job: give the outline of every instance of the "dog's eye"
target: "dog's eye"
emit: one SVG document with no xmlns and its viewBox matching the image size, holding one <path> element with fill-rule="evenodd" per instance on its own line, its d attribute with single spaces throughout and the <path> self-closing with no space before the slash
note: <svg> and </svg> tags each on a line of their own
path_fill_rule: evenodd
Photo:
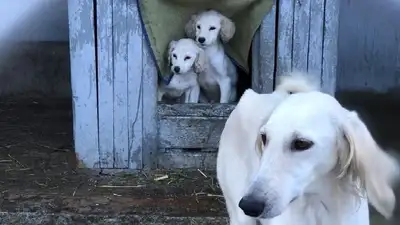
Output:
<svg viewBox="0 0 400 225">
<path fill-rule="evenodd" d="M 186 56 L 184 59 L 185 61 L 191 59 L 191 57 L 190 56 Z"/>
<path fill-rule="evenodd" d="M 294 151 L 304 151 L 310 149 L 313 145 L 314 143 L 312 141 L 304 139 L 296 138 L 298 139 L 293 140 L 291 144 L 291 150 Z"/>
<path fill-rule="evenodd" d="M 264 146 L 267 144 L 267 139 L 266 134 L 262 133 L 260 134 L 261 140 Z"/>
<path fill-rule="evenodd" d="M 213 26 L 209 28 L 210 32 L 212 30 L 215 30 L 217 28 Z"/>
<path fill-rule="evenodd" d="M 176 60 L 177 57 L 176 54 L 173 54 L 173 56 Z"/>
<path fill-rule="evenodd" d="M 197 29 L 201 29 L 201 26 L 199 25 L 197 25 Z"/>
</svg>

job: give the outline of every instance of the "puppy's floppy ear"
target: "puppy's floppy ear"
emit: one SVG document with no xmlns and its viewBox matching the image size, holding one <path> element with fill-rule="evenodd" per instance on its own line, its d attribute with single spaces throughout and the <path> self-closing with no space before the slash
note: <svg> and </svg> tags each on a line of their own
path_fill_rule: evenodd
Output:
<svg viewBox="0 0 400 225">
<path fill-rule="evenodd" d="M 341 124 L 345 138 L 348 143 L 348 151 L 344 154 L 339 154 L 339 162 L 341 162 L 342 175 L 350 177 L 352 181 L 360 181 L 361 187 L 365 190 L 370 204 L 381 214 L 387 219 L 391 217 L 395 206 L 395 196 L 392 187 L 393 183 L 399 175 L 399 166 L 395 159 L 381 149 L 375 141 L 364 123 L 355 112 L 351 112 L 343 108 L 344 115 L 342 118 Z"/>
<path fill-rule="evenodd" d="M 196 14 L 195 14 L 191 16 L 190 20 L 186 23 L 185 28 L 185 32 L 188 38 L 194 39 L 196 35 L 196 23 L 198 15 Z"/>
<path fill-rule="evenodd" d="M 194 66 L 194 71 L 195 73 L 199 73 L 204 72 L 207 68 L 208 63 L 207 62 L 207 57 L 203 49 L 199 48 L 198 47 L 198 51 L 196 59 L 193 66 Z"/>
<path fill-rule="evenodd" d="M 226 43 L 227 42 L 233 37 L 235 33 L 236 27 L 233 21 L 230 19 L 221 14 L 221 25 L 220 36 L 222 41 Z"/>
<path fill-rule="evenodd" d="M 171 53 L 174 49 L 177 43 L 177 41 L 173 40 L 169 43 L 168 48 L 168 52 L 167 50 L 168 57 L 167 55 L 168 59 L 168 65 L 172 64 L 171 63 Z"/>
</svg>

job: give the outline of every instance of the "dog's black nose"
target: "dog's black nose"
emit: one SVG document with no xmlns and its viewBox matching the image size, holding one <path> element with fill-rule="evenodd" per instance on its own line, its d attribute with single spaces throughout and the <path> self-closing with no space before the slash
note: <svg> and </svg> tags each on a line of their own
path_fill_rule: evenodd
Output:
<svg viewBox="0 0 400 225">
<path fill-rule="evenodd" d="M 265 203 L 262 201 L 258 200 L 253 197 L 249 196 L 246 196 L 241 199 L 239 203 L 239 206 L 247 216 L 254 217 L 259 217 L 263 212 L 265 208 Z"/>
<path fill-rule="evenodd" d="M 199 37 L 198 40 L 200 43 L 204 43 L 205 42 L 205 38 L 203 37 Z"/>
<path fill-rule="evenodd" d="M 176 73 L 179 73 L 180 71 L 180 67 L 178 66 L 176 66 L 173 68 Z"/>
</svg>

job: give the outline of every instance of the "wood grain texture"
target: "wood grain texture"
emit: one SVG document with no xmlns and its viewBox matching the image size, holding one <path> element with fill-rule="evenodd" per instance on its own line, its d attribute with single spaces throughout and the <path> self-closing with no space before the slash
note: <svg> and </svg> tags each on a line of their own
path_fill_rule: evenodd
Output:
<svg viewBox="0 0 400 225">
<path fill-rule="evenodd" d="M 293 37 L 292 70 L 308 71 L 309 42 L 310 38 L 310 22 L 311 17 L 310 16 L 311 2 L 315 0 L 295 0 L 294 3 L 293 29 Z"/>
<path fill-rule="evenodd" d="M 99 134 L 99 141 L 100 163 L 101 168 L 113 168 L 114 160 L 114 133 L 113 118 L 114 114 L 113 105 L 114 79 L 113 68 L 114 68 L 113 61 L 113 13 L 112 0 L 103 1 L 96 6 L 97 16 L 97 60 L 98 65 L 97 68 L 98 84 L 97 82 L 98 90 L 98 112 Z"/>
<path fill-rule="evenodd" d="M 158 114 L 161 118 L 168 117 L 178 116 L 199 117 L 228 117 L 236 105 L 234 104 L 171 104 L 158 104 Z"/>
<path fill-rule="evenodd" d="M 354 0 L 350 1 L 341 1 L 340 10 L 340 18 L 338 48 L 337 88 L 342 91 L 376 91 L 382 93 L 396 91 L 400 90 L 400 65 L 399 61 L 400 53 L 400 26 L 393 21 L 399 21 L 400 17 L 400 7 L 393 5 L 399 2 L 367 0 Z"/>
<path fill-rule="evenodd" d="M 129 169 L 141 169 L 143 162 L 142 157 L 143 123 L 143 79 L 143 36 L 142 29 L 136 0 L 128 0 L 127 28 L 128 30 L 128 60 L 128 72 L 127 76 L 128 80 L 128 124 L 128 137 L 129 143 L 128 147 L 129 157 Z"/>
<path fill-rule="evenodd" d="M 309 72 L 319 78 L 322 76 L 322 60 L 323 48 L 324 32 L 323 34 L 324 26 L 324 0 L 312 0 L 310 3 L 310 30 L 308 50 L 308 65 L 307 67 Z"/>
<path fill-rule="evenodd" d="M 93 1 L 87 0 L 77 0 L 75 1 L 68 1 L 69 29 L 71 68 L 71 80 L 73 100 L 73 114 L 74 140 L 75 150 L 80 161 L 88 168 L 100 168 L 98 145 L 98 119 L 97 109 L 96 66 L 95 45 L 94 22 L 94 10 Z"/>
<path fill-rule="evenodd" d="M 263 88 L 259 85 L 263 83 L 260 81 L 261 77 L 260 68 L 260 56 L 259 52 L 260 46 L 260 29 L 258 29 L 254 35 L 252 42 L 251 51 L 251 76 L 252 80 L 251 87 L 254 91 L 258 92 Z"/>
<path fill-rule="evenodd" d="M 98 65 L 99 115 L 99 146 L 101 157 L 101 168 L 128 169 L 142 169 L 142 149 L 143 127 L 142 119 L 143 111 L 143 41 L 143 35 L 137 8 L 136 1 L 132 0 L 114 1 L 110 0 L 97 2 L 97 13 Z"/>
<path fill-rule="evenodd" d="M 327 0 L 278 0 L 278 17 L 277 64 L 276 75 L 280 76 L 286 73 L 294 70 L 307 72 L 321 82 L 322 91 L 333 94 L 335 92 L 336 84 L 337 50 L 338 28 L 339 10 L 338 12 L 339 1 Z"/>
<path fill-rule="evenodd" d="M 337 70 L 336 72 L 337 65 L 338 43 L 339 14 L 340 1 L 332 0 L 325 0 L 325 7 L 324 30 L 323 56 L 322 63 L 322 77 L 321 81 L 322 85 L 324 91 L 331 94 L 335 93 L 336 86 L 336 82 Z"/>
<path fill-rule="evenodd" d="M 227 118 L 235 107 L 233 104 L 180 104 L 174 105 L 160 104 L 158 107 L 158 114 L 160 119 L 159 124 L 159 149 L 214 149 L 218 148 L 219 139 Z"/>
<path fill-rule="evenodd" d="M 227 118 L 209 117 L 169 117 L 167 118 L 162 118 L 159 123 L 159 147 L 162 148 L 218 148 L 219 139 L 225 124 Z"/>
<path fill-rule="evenodd" d="M 252 89 L 259 93 L 268 93 L 273 91 L 274 86 L 275 64 L 275 48 L 276 42 L 275 38 L 276 18 L 276 5 L 274 5 L 269 13 L 265 17 L 259 29 L 255 35 L 253 42 L 252 51 Z"/>
<path fill-rule="evenodd" d="M 295 0 L 278 0 L 278 18 L 277 25 L 278 23 L 277 46 L 277 51 L 276 55 L 277 59 L 276 76 L 279 76 L 292 70 L 293 46 L 293 37 L 294 29 L 293 25 L 294 15 L 294 8 Z"/>
<path fill-rule="evenodd" d="M 143 38 L 143 62 L 142 60 L 143 68 L 142 100 L 143 104 L 143 138 L 142 142 L 143 156 L 143 167 L 147 169 L 153 168 L 157 167 L 158 134 L 157 119 L 157 82 L 158 76 L 156 66 L 152 56 L 151 50 L 148 43 L 146 39 Z"/>
<path fill-rule="evenodd" d="M 114 164 L 113 168 L 128 168 L 129 155 L 128 148 L 128 94 L 127 96 L 128 90 L 128 77 L 127 73 L 128 69 L 127 53 L 128 41 L 127 34 L 128 36 L 127 17 L 127 0 L 122 0 L 120 1 L 113 1 L 113 45 L 114 75 L 113 107 L 114 141 Z"/>
<path fill-rule="evenodd" d="M 213 152 L 198 152 L 176 151 L 173 152 L 168 152 L 160 153 L 158 159 L 158 168 L 162 169 L 179 168 L 185 169 L 192 168 L 209 169 L 216 170 L 216 163 L 217 153 Z"/>
</svg>

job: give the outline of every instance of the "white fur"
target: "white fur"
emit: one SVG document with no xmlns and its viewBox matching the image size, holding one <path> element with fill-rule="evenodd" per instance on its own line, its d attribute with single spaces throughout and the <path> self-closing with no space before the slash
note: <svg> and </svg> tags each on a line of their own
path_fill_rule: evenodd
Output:
<svg viewBox="0 0 400 225">
<path fill-rule="evenodd" d="M 185 94 L 185 98 L 184 103 L 198 103 L 200 94 L 200 87 L 198 81 L 198 74 L 196 73 L 194 68 L 199 56 L 203 50 L 191 39 L 181 39 L 177 41 L 171 41 L 169 48 L 169 53 L 168 57 L 170 64 L 170 69 L 174 74 L 169 84 L 167 85 L 160 83 L 158 91 L 158 101 L 161 101 L 163 96 L 166 95 L 177 98 Z M 174 69 L 175 67 L 179 67 L 180 71 L 175 73 Z"/>
<path fill-rule="evenodd" d="M 223 46 L 220 39 L 220 32 L 222 28 L 222 19 L 226 19 L 221 14 L 213 10 L 200 13 L 195 19 L 194 24 L 196 30 L 194 39 L 200 44 L 205 51 L 211 66 L 210 70 L 199 77 L 199 83 L 207 96 L 214 101 L 218 101 L 221 103 L 230 103 L 236 101 L 236 87 L 238 76 L 236 67 L 230 59 L 225 53 Z M 205 42 L 201 43 L 199 42 L 199 38 L 205 38 Z M 215 29 L 211 30 L 209 29 L 213 26 Z M 217 94 L 219 90 L 219 99 Z"/>
<path fill-rule="evenodd" d="M 316 86 L 298 80 L 300 86 L 294 87 L 295 79 L 289 78 L 284 86 L 280 86 L 271 94 L 258 94 L 251 90 L 246 91 L 229 117 L 221 136 L 217 162 L 217 177 L 224 195 L 230 219 L 230 225 L 256 225 L 257 220 L 263 225 L 369 225 L 369 214 L 367 196 L 370 203 L 386 218 L 390 217 L 394 208 L 395 199 L 391 185 L 394 176 L 398 174 L 397 163 L 378 147 L 365 125 L 356 114 L 345 109 L 331 96 L 314 90 Z M 246 216 L 238 205 L 242 198 L 251 196 L 266 205 L 262 213 L 256 218 Z M 309 149 L 302 151 L 291 150 L 292 141 L 297 138 L 314 142 Z M 262 142 L 261 133 L 266 135 L 266 144 Z M 289 96 L 285 91 L 296 93 Z"/>
</svg>

